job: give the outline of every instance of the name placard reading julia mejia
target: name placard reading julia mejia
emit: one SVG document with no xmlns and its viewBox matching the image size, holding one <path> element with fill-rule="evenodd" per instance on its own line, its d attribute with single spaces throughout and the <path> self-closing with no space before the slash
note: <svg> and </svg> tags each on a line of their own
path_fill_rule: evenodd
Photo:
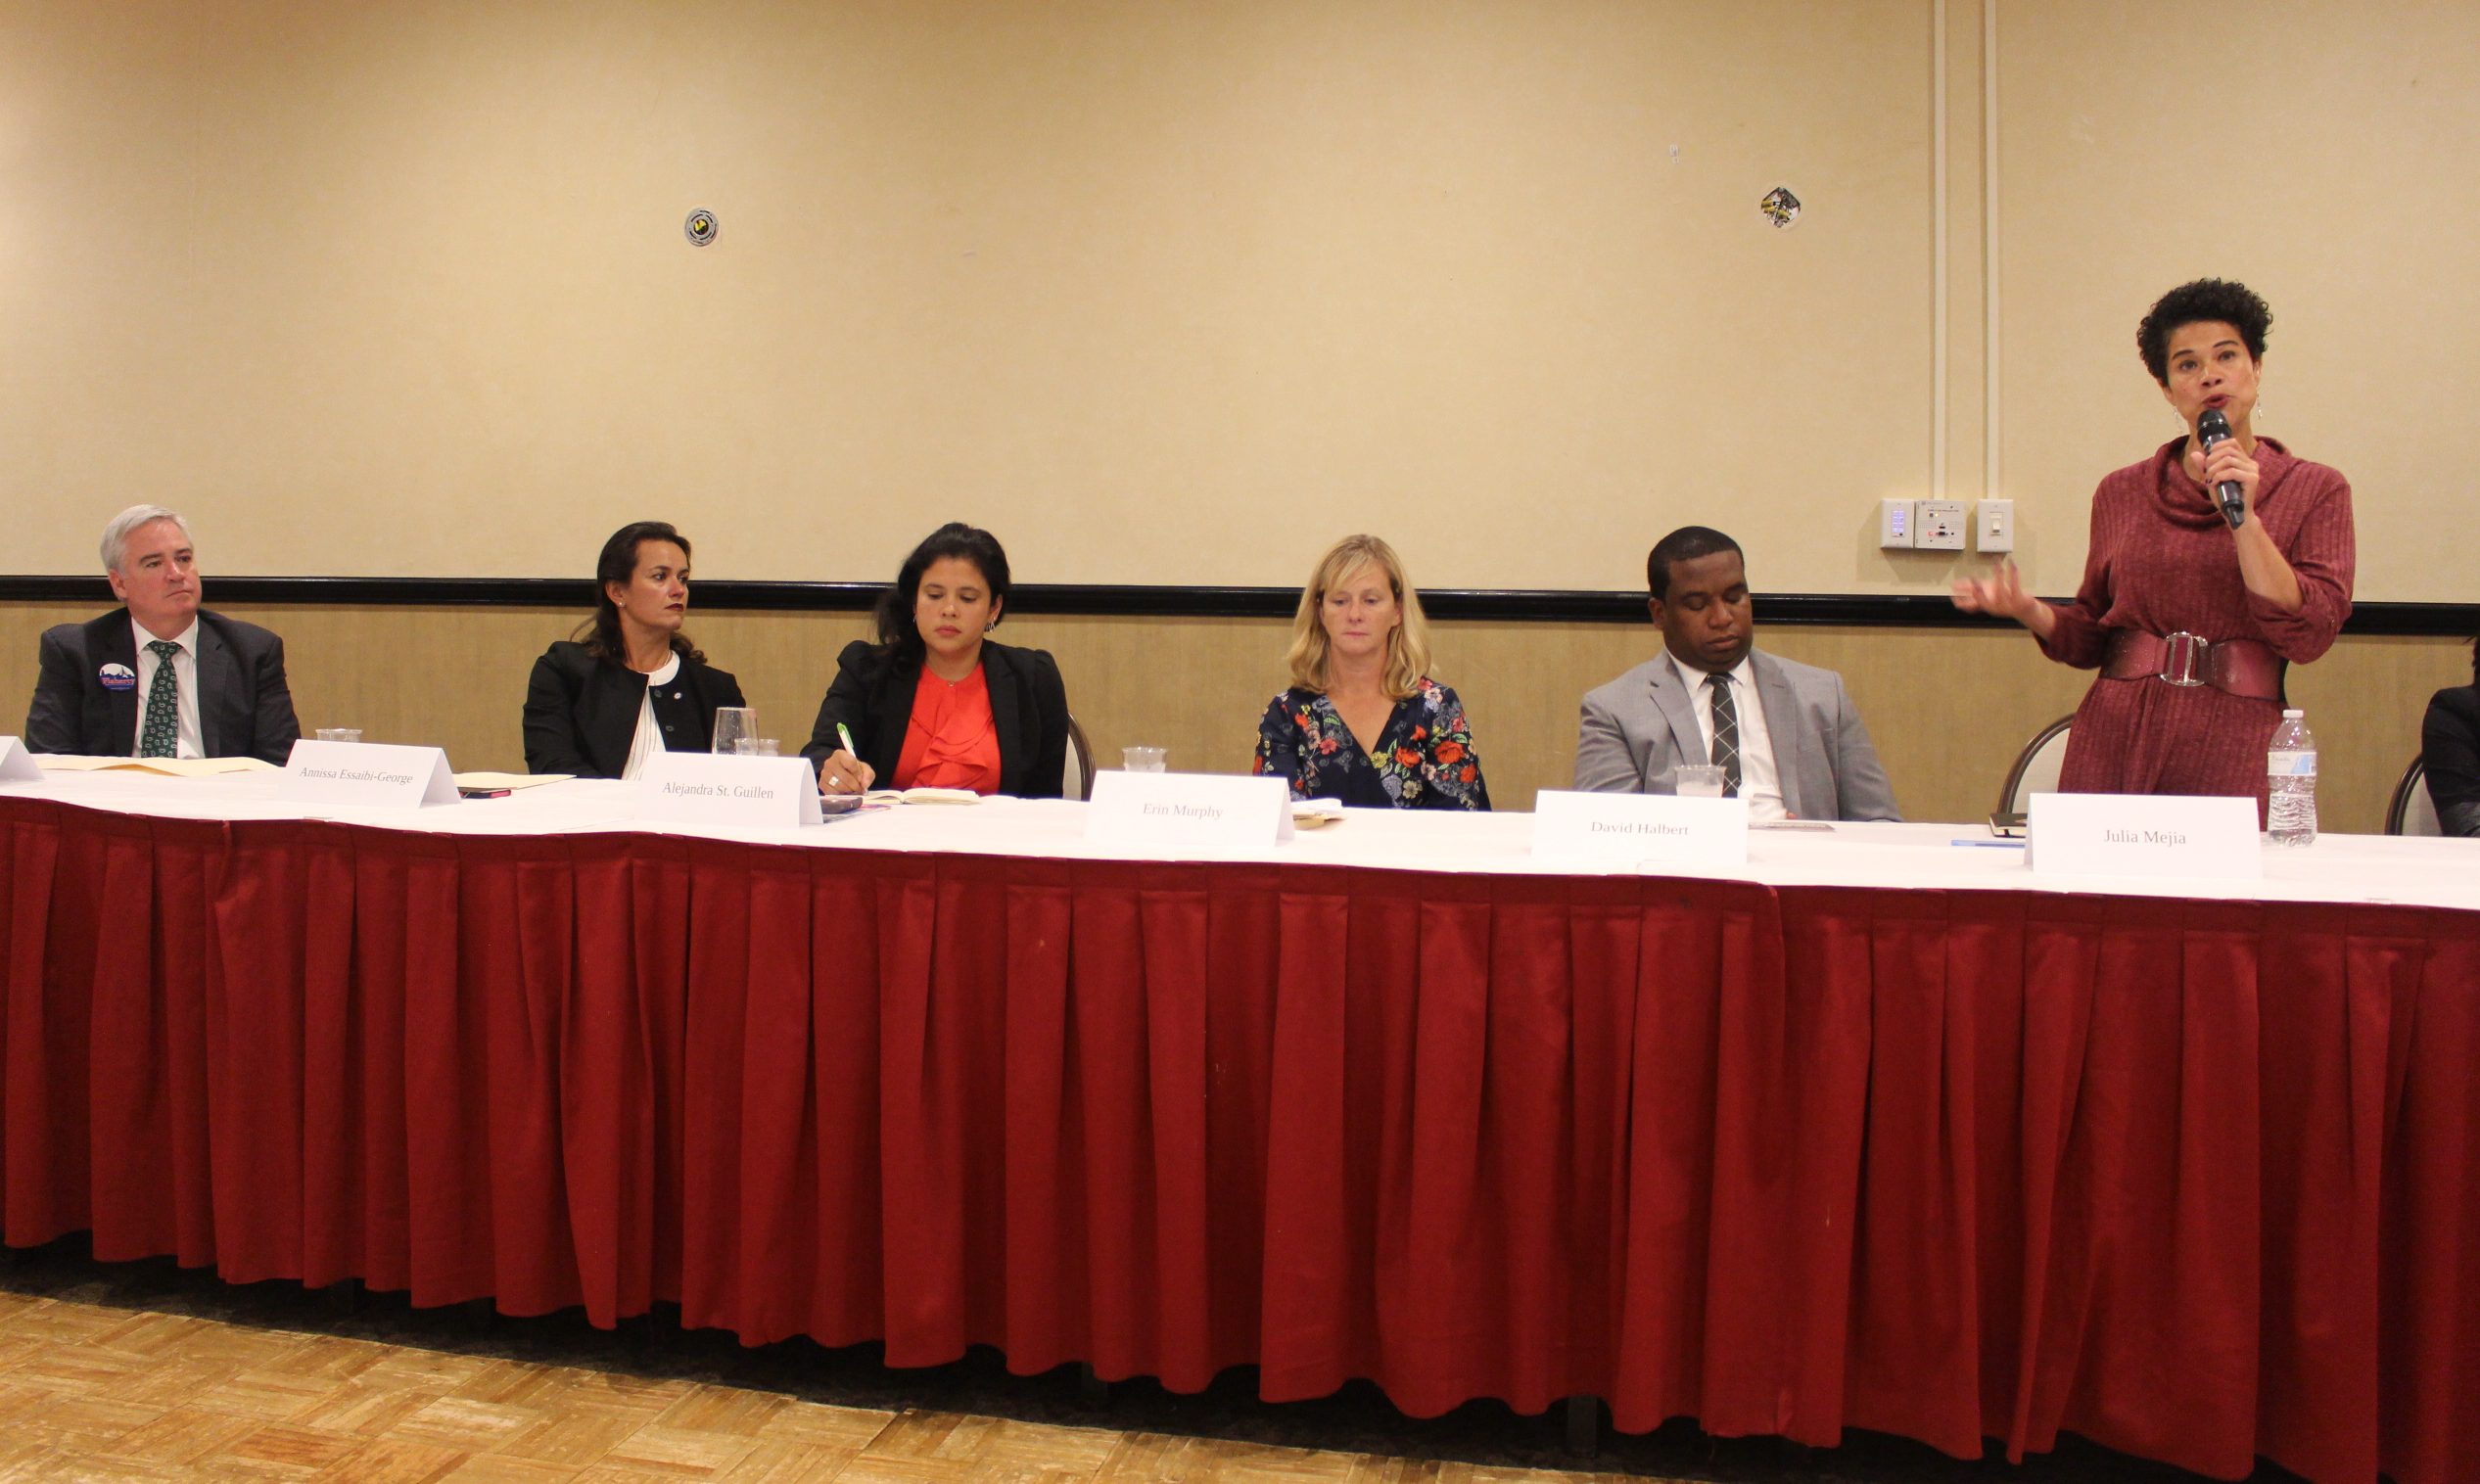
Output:
<svg viewBox="0 0 2480 1484">
<path fill-rule="evenodd" d="M 2254 880 L 2263 877 L 2262 851 L 2255 801 L 2249 798 L 2086 794 L 2035 794 L 2028 805 L 2028 863 L 2035 874 L 2158 875 L 2199 880 Z"/>
</svg>

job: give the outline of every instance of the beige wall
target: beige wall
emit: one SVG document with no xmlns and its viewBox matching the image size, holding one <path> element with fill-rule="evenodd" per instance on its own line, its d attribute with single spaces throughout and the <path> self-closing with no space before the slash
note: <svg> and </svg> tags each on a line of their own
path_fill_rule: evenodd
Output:
<svg viewBox="0 0 2480 1484">
<path fill-rule="evenodd" d="M 1427 586 L 1627 588 L 1651 535 L 1687 518 L 1733 528 L 1778 591 L 1936 591 L 1952 563 L 1870 545 L 1873 501 L 1927 493 L 1941 450 L 1956 494 L 1980 491 L 1989 291 L 1983 232 L 1995 212 L 1999 461 L 2037 586 L 2073 586 L 2091 483 L 2170 432 L 2127 342 L 2149 297 L 2193 273 L 2239 273 L 2276 302 L 2268 427 L 2356 477 L 2365 598 L 2473 601 L 2480 508 L 2437 482 L 2472 388 L 2480 278 L 2462 271 L 2480 209 L 2461 181 L 2480 122 L 2480 9 L 2464 4 L 1999 3 L 1997 192 L 1983 193 L 1982 4 L 1947 4 L 1947 193 L 1940 211 L 1933 1 L 1232 0 L 876 0 L 339 5 L 303 0 L 23 0 L 0 15 L 0 488 L 16 521 L 12 571 L 85 572 L 102 516 L 139 496 L 188 508 L 214 573 L 580 575 L 603 533 L 640 514 L 680 519 L 709 578 L 880 580 L 927 524 L 955 512 L 1000 530 L 1025 581 L 1290 582 L 1343 530 L 1385 531 Z M 1764 226 L 1755 202 L 1781 183 L 1808 204 L 1795 230 Z M 721 242 L 693 251 L 678 223 L 694 206 L 721 212 Z M 1943 220 L 1947 367 L 1935 356 Z"/>
<path fill-rule="evenodd" d="M 1870 544 L 1879 497 L 1977 493 L 1991 450 L 2036 587 L 2074 586 L 2091 484 L 2173 431 L 2129 346 L 2133 321 L 2162 287 L 2204 272 L 2245 277 L 2276 304 L 2265 428 L 2355 476 L 2363 599 L 2480 602 L 2480 507 L 2450 484 L 2480 334 L 2480 199 L 2455 188 L 2480 136 L 2480 8 L 2458 4 L 1948 1 L 1941 95 L 1934 0 L 1222 1 L 926 0 L 330 5 L 308 0 L 26 0 L 0 12 L 0 467 L 16 572 L 87 572 L 103 516 L 142 496 L 190 511 L 210 575 L 579 575 L 621 519 L 674 517 L 696 537 L 701 578 L 883 580 L 923 528 L 958 513 L 1000 530 L 1024 582 L 1291 583 L 1341 531 L 1384 531 L 1427 587 L 1634 588 L 1650 537 L 1686 519 L 1734 530 L 1766 591 L 1938 592 L 1955 562 Z M 514 765 L 523 674 L 567 612 L 284 608 L 251 615 L 289 634 L 304 719 L 444 742 L 464 766 Z M 2081 681 L 1996 632 L 1779 628 L 1764 642 L 1846 673 L 1915 817 L 1977 817 L 2019 739 L 2074 703 Z M 1160 741 L 1188 765 L 1237 768 L 1279 672 L 1280 624 L 1018 618 L 1008 636 L 1054 648 L 1097 745 Z M 1642 627 L 1442 625 L 1441 672 L 1466 695 L 1502 803 L 1567 777 L 1577 694 L 1651 651 Z M 2370 828 L 2431 688 L 2468 676 L 2455 643 L 2362 639 L 2296 676 L 2326 749 L 2328 823 Z M 788 744 L 799 739 L 855 617 L 702 613 L 695 629 Z M 0 706 L 26 694 L 39 624 L 83 613 L 0 604 Z M 1807 203 L 1793 231 L 1765 226 L 1755 202 L 1779 183 Z M 1997 153 L 1985 162 L 1983 45 L 1994 35 Z M 721 212 L 722 240 L 694 251 L 678 227 L 692 206 Z"/>
<path fill-rule="evenodd" d="M 298 708 L 304 726 L 361 725 L 371 740 L 439 742 L 462 768 L 522 768 L 519 718 L 529 666 L 549 638 L 565 636 L 577 615 L 547 610 L 286 607 L 230 611 L 285 633 Z M 2072 710 L 2088 677 L 2042 661 L 2026 637 L 1993 631 L 1774 626 L 1760 631 L 1767 649 L 1842 672 L 1874 736 L 1908 817 L 1969 821 L 1987 813 L 2018 746 L 2043 723 Z M 1175 767 L 1231 772 L 1246 767 L 1258 714 L 1280 686 L 1287 625 L 1272 620 L 1010 619 L 1001 637 L 1051 649 L 1059 658 L 1073 707 L 1103 762 L 1134 742 L 1168 746 Z M 1653 654 L 1651 626 L 1447 624 L 1434 626 L 1440 675 L 1465 698 L 1497 806 L 1529 810 L 1535 790 L 1568 784 L 1580 694 Z M 2374 832 L 2393 783 L 2417 747 L 2420 713 L 2434 689 L 2470 680 L 2468 646 L 2452 640 L 2346 638 L 2326 659 L 2292 673 L 2292 698 L 2308 709 L 2321 746 L 2323 825 L 2332 831 Z M 864 630 L 859 615 L 698 614 L 691 631 L 714 660 L 738 675 L 767 731 L 791 750 L 806 739 L 837 649 Z M 0 731 L 16 731 L 31 689 L 36 636 L 44 625 L 93 616 L 90 608 L 0 602 Z"/>
</svg>

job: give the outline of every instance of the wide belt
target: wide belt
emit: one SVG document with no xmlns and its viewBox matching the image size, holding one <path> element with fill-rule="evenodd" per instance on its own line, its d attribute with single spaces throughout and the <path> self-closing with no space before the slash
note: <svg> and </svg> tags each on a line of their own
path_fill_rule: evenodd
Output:
<svg viewBox="0 0 2480 1484">
<path fill-rule="evenodd" d="M 2209 686 L 2234 696 L 2276 702 L 2281 701 L 2284 664 L 2264 642 L 2250 639 L 2209 640 L 2184 630 L 2165 636 L 2120 627 L 2111 631 L 2101 673 L 2111 679 L 2152 678 L 2176 686 Z"/>
</svg>

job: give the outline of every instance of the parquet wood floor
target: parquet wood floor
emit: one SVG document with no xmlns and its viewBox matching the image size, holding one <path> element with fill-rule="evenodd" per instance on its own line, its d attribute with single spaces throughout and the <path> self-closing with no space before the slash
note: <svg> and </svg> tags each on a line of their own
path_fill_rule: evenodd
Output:
<svg viewBox="0 0 2480 1484">
<path fill-rule="evenodd" d="M 939 1481 L 1215 1481 L 1488 1484 L 1623 1477 L 1428 1461 L 923 1411 L 838 1406 L 700 1381 L 638 1378 L 551 1364 L 459 1354 L 0 1291 L 0 1480 L 352 1480 L 380 1484 L 507 1480 L 507 1484 L 713 1480 L 774 1484 L 935 1484 Z"/>
<path fill-rule="evenodd" d="M 2018 1465 L 1949 1459 L 1904 1440 L 1859 1435 L 1837 1450 L 1806 1450 L 1769 1440 L 1710 1440 L 1683 1421 L 1645 1437 L 1609 1436 L 1591 1459 L 1564 1452 L 1558 1416 L 1526 1418 L 1481 1402 L 1435 1420 L 1406 1419 L 1364 1384 L 1323 1401 L 1272 1407 L 1254 1401 L 1254 1375 L 1236 1371 L 1199 1396 L 1177 1396 L 1142 1380 L 1092 1395 L 1067 1371 L 1018 1378 L 990 1351 L 927 1370 L 889 1370 L 868 1345 L 831 1351 L 802 1342 L 745 1350 L 727 1336 L 640 1320 L 601 1332 L 572 1315 L 514 1321 L 479 1305 L 423 1312 L 389 1294 L 347 1305 L 284 1282 L 238 1286 L 163 1263 L 97 1264 L 75 1239 L 0 1259 L 0 1480 L 611 1481 L 708 1480 L 917 1484 L 987 1480 L 1050 1484 L 1253 1484 L 1671 1480 L 1775 1484 L 2202 1484 L 2193 1476 L 2065 1439 L 2059 1453 Z M 2256 1484 L 2280 1484 L 2291 1477 L 2267 1465 Z"/>
</svg>

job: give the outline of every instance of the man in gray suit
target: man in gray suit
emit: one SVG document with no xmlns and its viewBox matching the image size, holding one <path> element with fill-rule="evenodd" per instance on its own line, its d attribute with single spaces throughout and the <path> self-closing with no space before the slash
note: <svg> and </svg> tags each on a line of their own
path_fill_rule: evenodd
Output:
<svg viewBox="0 0 2480 1484">
<path fill-rule="evenodd" d="M 157 505 L 138 505 L 122 512 L 106 527 L 100 551 L 115 594 L 125 605 L 85 624 L 57 626 L 40 636 L 38 677 L 23 737 L 34 753 L 178 758 L 250 757 L 283 764 L 299 734 L 279 637 L 263 628 L 204 610 L 192 537 L 180 516 Z"/>
<path fill-rule="evenodd" d="M 1895 820 L 1901 816 L 1868 735 L 1837 673 L 1754 652 L 1751 604 L 1741 549 L 1727 534 L 1693 525 L 1673 532 L 1655 546 L 1648 559 L 1649 612 L 1665 638 L 1665 653 L 1587 694 L 1583 701 L 1574 786 L 1583 791 L 1671 794 L 1678 764 L 1710 762 L 1725 768 L 1726 792 L 1747 797 L 1753 819 Z"/>
</svg>

